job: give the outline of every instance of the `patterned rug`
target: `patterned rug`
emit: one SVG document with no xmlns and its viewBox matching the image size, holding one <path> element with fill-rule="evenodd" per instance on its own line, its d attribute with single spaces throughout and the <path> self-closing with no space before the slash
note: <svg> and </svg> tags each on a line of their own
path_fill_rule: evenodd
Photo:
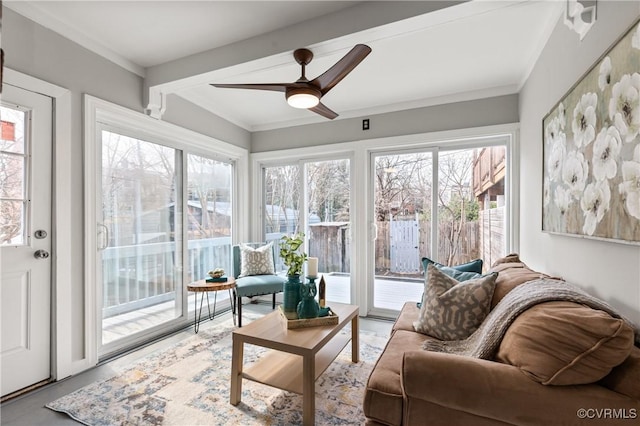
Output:
<svg viewBox="0 0 640 426">
<path fill-rule="evenodd" d="M 77 421 L 87 425 L 283 425 L 302 424 L 302 396 L 243 379 L 242 402 L 236 406 L 229 404 L 232 331 L 234 327 L 230 319 L 215 328 L 201 329 L 199 333 L 169 348 L 151 354 L 107 380 L 95 382 L 50 403 L 45 407 L 67 414 Z M 316 381 L 316 425 L 360 425 L 364 423 L 362 405 L 364 388 L 370 372 L 388 338 L 364 331 L 360 331 L 360 363 L 351 363 L 351 344 L 347 345 L 340 355 Z M 267 349 L 245 344 L 244 355 L 245 365 L 260 358 Z"/>
</svg>

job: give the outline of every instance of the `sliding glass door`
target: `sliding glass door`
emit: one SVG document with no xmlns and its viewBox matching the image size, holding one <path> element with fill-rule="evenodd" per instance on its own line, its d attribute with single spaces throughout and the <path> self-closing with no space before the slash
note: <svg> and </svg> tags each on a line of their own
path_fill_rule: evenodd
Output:
<svg viewBox="0 0 640 426">
<path fill-rule="evenodd" d="M 194 296 L 187 300 L 186 287 L 188 283 L 206 278 L 209 270 L 219 267 L 231 272 L 232 220 L 232 202 L 234 163 L 172 146 L 168 143 L 104 125 L 99 128 L 99 170 L 97 222 L 98 226 L 98 286 L 100 298 L 99 354 L 103 356 L 131 347 L 186 323 L 194 310 Z M 221 293 L 222 307 L 227 303 L 228 295 Z"/>
<path fill-rule="evenodd" d="M 326 284 L 326 302 L 351 303 L 351 244 L 350 207 L 351 196 L 350 159 L 338 159 L 322 161 L 312 161 L 305 163 L 305 201 L 307 216 L 305 233 L 307 237 L 309 256 L 318 258 L 318 273 L 324 277 Z"/>
<path fill-rule="evenodd" d="M 175 149 L 108 130 L 101 130 L 101 210 L 99 214 L 99 250 L 102 268 L 102 347 L 108 347 L 117 341 L 157 327 L 182 315 L 182 253 L 180 216 L 181 206 L 181 177 L 178 166 L 181 160 L 181 153 Z"/>
<path fill-rule="evenodd" d="M 209 270 L 221 267 L 231 275 L 232 225 L 233 210 L 232 197 L 233 189 L 232 185 L 233 167 L 232 163 L 194 154 L 187 154 L 187 201 L 185 206 L 187 227 L 187 248 L 188 252 L 187 281 L 192 282 L 206 278 Z M 218 301 L 228 300 L 228 292 L 223 291 L 216 295 Z M 195 295 L 191 295 L 189 299 L 189 311 L 194 310 Z"/>
<path fill-rule="evenodd" d="M 429 224 L 432 217 L 433 182 L 433 155 L 430 151 L 393 154 L 378 154 L 373 156 L 373 208 L 376 237 L 374 243 L 374 271 L 372 307 L 376 309 L 399 310 L 406 300 L 418 300 L 423 289 L 420 257 L 431 256 L 431 230 Z"/>
<path fill-rule="evenodd" d="M 446 265 L 456 265 L 480 258 L 485 261 L 485 271 L 497 258 L 506 255 L 507 213 L 505 209 L 505 182 L 507 175 L 506 148 L 504 144 L 487 146 L 479 143 L 460 149 L 440 149 L 395 153 L 376 153 L 371 155 L 373 204 L 372 209 L 376 235 L 372 247 L 374 271 L 370 286 L 369 309 L 382 315 L 392 315 L 407 301 L 419 301 L 424 287 L 424 271 L 421 259 L 425 257 Z"/>
<path fill-rule="evenodd" d="M 327 292 L 327 301 L 351 303 L 351 233 L 350 220 L 351 184 L 350 173 L 351 161 L 347 159 L 313 159 L 287 165 L 271 165 L 263 167 L 264 202 L 263 209 L 263 227 L 266 241 L 273 241 L 277 245 L 282 235 L 304 231 L 306 238 L 306 251 L 310 256 L 319 258 L 319 274 L 325 277 Z M 278 269 L 281 273 L 285 269 L 281 262 L 277 259 Z"/>
</svg>

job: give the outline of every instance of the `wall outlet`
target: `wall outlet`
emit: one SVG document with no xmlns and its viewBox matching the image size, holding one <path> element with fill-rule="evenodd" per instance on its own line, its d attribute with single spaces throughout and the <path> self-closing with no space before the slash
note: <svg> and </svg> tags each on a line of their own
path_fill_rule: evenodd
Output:
<svg viewBox="0 0 640 426">
<path fill-rule="evenodd" d="M 370 124 L 369 119 L 363 119 L 362 122 L 362 130 L 369 130 L 370 128 Z"/>
</svg>

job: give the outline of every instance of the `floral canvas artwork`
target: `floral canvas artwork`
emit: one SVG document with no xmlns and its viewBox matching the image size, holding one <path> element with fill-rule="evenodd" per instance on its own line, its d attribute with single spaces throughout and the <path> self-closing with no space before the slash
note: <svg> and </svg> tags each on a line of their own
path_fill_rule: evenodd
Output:
<svg viewBox="0 0 640 426">
<path fill-rule="evenodd" d="M 543 120 L 544 144 L 543 189 L 543 231 L 610 240 L 633 244 L 640 244 L 640 23 L 636 24 L 611 48 L 565 96 Z"/>
</svg>

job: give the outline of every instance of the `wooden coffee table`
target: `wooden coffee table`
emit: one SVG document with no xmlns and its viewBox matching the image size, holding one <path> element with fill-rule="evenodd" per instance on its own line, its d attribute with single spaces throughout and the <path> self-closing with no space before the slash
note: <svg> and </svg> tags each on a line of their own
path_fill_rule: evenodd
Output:
<svg viewBox="0 0 640 426">
<path fill-rule="evenodd" d="M 303 425 L 313 425 L 315 418 L 315 380 L 321 375 L 351 339 L 352 345 L 352 362 L 357 363 L 359 358 L 358 317 L 358 306 L 334 303 L 329 306 L 340 317 L 337 325 L 318 326 L 298 329 L 287 329 L 280 312 L 275 311 L 232 332 L 233 341 L 230 402 L 234 406 L 241 402 L 242 380 L 244 378 L 303 395 Z M 274 349 L 261 357 L 258 361 L 243 368 L 243 349 L 245 343 Z M 350 336 L 338 333 L 350 322 L 351 326 Z"/>
</svg>

